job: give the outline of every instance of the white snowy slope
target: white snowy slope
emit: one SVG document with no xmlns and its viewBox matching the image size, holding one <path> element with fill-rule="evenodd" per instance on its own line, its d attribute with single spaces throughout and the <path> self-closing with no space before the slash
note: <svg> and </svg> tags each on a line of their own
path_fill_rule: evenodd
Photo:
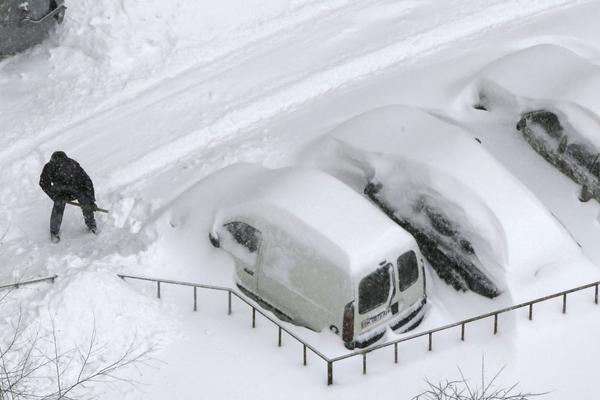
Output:
<svg viewBox="0 0 600 400">
<path fill-rule="evenodd" d="M 600 352 L 595 340 L 600 331 L 590 293 L 569 296 L 569 314 L 561 315 L 559 302 L 538 306 L 533 323 L 520 313 L 500 318 L 500 334 L 492 336 L 490 320 L 468 326 L 465 344 L 452 331 L 435 337 L 434 351 L 428 354 L 425 341 L 400 347 L 400 365 L 394 365 L 391 351 L 369 354 L 369 375 L 363 377 L 359 358 L 335 365 L 333 388 L 325 385 L 325 365 L 309 354 L 308 367 L 301 366 L 302 347 L 284 336 L 284 347 L 276 348 L 276 330 L 259 318 L 257 329 L 250 328 L 250 311 L 235 302 L 233 316 L 226 316 L 227 298 L 221 293 L 199 293 L 199 311 L 191 312 L 191 289 L 162 287 L 162 300 L 155 299 L 155 286 L 117 279 L 119 272 L 233 286 L 232 258 L 210 246 L 207 237 L 217 207 L 236 190 L 236 183 L 211 173 L 236 162 L 247 161 L 270 167 L 305 164 L 307 151 L 341 122 L 382 106 L 401 104 L 431 112 L 481 139 L 484 151 L 473 156 L 494 171 L 502 185 L 524 201 L 486 196 L 487 185 L 477 186 L 472 164 L 454 170 L 455 157 L 438 166 L 432 155 L 445 153 L 442 146 L 430 154 L 417 147 L 388 150 L 390 154 L 410 154 L 463 184 L 475 193 L 459 199 L 492 215 L 480 233 L 492 244 L 519 251 L 495 249 L 508 267 L 520 266 L 527 276 L 505 282 L 517 286 L 520 300 L 592 278 L 596 270 L 581 255 L 566 231 L 582 245 L 582 252 L 595 263 L 600 262 L 596 245 L 598 204 L 577 202 L 576 186 L 537 156 L 514 130 L 515 120 L 471 109 L 473 84 L 485 77 L 520 97 L 574 103 L 597 113 L 598 24 L 599 2 L 580 0 L 392 1 L 232 0 L 211 4 L 187 0 L 122 2 L 82 0 L 70 3 L 65 22 L 50 41 L 0 64 L 0 283 L 58 273 L 55 285 L 41 284 L 12 291 L 0 311 L 1 328 L 14 324 L 19 308 L 31 331 L 49 332 L 53 320 L 64 348 L 86 342 L 95 324 L 99 341 L 108 345 L 105 360 L 118 356 L 131 341 L 153 350 L 154 363 L 122 371 L 125 377 L 138 380 L 142 385 L 97 385 L 93 392 L 101 399 L 284 398 L 362 398 L 366 396 L 410 398 L 422 388 L 425 375 L 434 380 L 457 377 L 456 364 L 469 376 L 478 377 L 483 354 L 490 374 L 506 364 L 501 380 L 509 385 L 519 380 L 526 391 L 550 391 L 548 399 L 595 399 L 600 388 L 592 368 Z M 52 245 L 47 237 L 51 203 L 36 184 L 43 165 L 58 148 L 77 159 L 94 180 L 99 205 L 112 210 L 108 215 L 97 214 L 102 233 L 92 238 L 85 231 L 79 210 L 70 207 L 65 214 L 60 245 Z M 491 301 L 471 293 L 460 294 L 433 276 L 428 276 L 431 303 L 422 330 L 505 305 L 503 298 Z M 331 356 L 345 352 L 338 337 L 327 331 L 320 334 L 290 327 Z M 509 233 L 544 236 L 533 245 L 520 247 Z M 353 135 L 347 140 L 368 151 L 382 151 Z M 565 226 L 564 231 L 549 217 L 552 211 Z M 475 140 L 460 151 L 475 152 Z M 427 131 L 428 141 L 435 141 L 435 132 Z"/>
</svg>

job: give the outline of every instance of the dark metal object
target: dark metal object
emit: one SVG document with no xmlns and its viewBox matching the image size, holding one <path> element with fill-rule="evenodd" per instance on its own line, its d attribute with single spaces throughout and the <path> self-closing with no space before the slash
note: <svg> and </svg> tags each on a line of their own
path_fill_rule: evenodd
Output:
<svg viewBox="0 0 600 400">
<path fill-rule="evenodd" d="M 366 375 L 367 371 L 367 353 L 363 353 L 363 375 Z"/>
<path fill-rule="evenodd" d="M 47 36 L 56 23 L 62 23 L 65 13 L 66 7 L 63 0 L 1 0 L 0 5 L 0 57 L 12 55 L 25 50 L 33 46 L 42 42 Z"/>
<path fill-rule="evenodd" d="M 465 339 L 465 326 L 464 322 L 461 326 L 461 341 L 464 341 Z"/>
<path fill-rule="evenodd" d="M 307 364 L 307 348 L 306 344 L 303 344 L 303 365 L 306 366 Z"/>
<path fill-rule="evenodd" d="M 394 363 L 397 364 L 398 362 L 398 343 L 394 343 Z"/>
<path fill-rule="evenodd" d="M 41 17 L 42 18 L 35 19 L 30 16 L 30 14 L 23 18 L 21 22 L 23 24 L 39 24 L 55 16 L 55 20 L 59 23 L 62 23 L 66 9 L 67 7 L 62 3 L 53 8 L 50 6 L 48 13 Z"/>
<path fill-rule="evenodd" d="M 532 320 L 533 316 L 533 303 L 530 303 L 529 306 L 529 316 L 528 314 L 529 320 Z"/>
<path fill-rule="evenodd" d="M 228 315 L 231 315 L 232 313 L 232 293 L 230 292 L 228 292 Z"/>
<path fill-rule="evenodd" d="M 14 288 L 18 289 L 21 286 L 48 281 L 52 282 L 53 284 L 55 280 L 58 276 L 59 275 L 54 275 L 52 276 L 51 276 L 40 278 L 30 280 L 26 281 L 12 283 L 10 284 L 0 285 L 0 290 L 3 289 Z"/>
<path fill-rule="evenodd" d="M 498 331 L 498 314 L 495 314 L 494 317 L 494 335 L 496 335 Z"/>
<path fill-rule="evenodd" d="M 193 287 L 194 304 L 193 311 L 197 311 L 197 287 Z"/>
</svg>

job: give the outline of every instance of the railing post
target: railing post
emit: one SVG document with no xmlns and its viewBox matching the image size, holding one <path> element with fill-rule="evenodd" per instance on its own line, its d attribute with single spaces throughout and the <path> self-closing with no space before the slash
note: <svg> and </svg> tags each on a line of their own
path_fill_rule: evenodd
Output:
<svg viewBox="0 0 600 400">
<path fill-rule="evenodd" d="M 306 366 L 307 364 L 307 347 L 304 343 L 303 345 L 303 365 Z"/>
<path fill-rule="evenodd" d="M 57 276 L 52 276 L 51 279 L 51 281 L 54 285 L 56 277 Z"/>
<path fill-rule="evenodd" d="M 394 343 L 394 363 L 397 364 L 398 362 L 398 343 Z"/>
<path fill-rule="evenodd" d="M 461 326 L 461 341 L 464 341 L 465 339 L 465 323 L 462 323 Z"/>
<path fill-rule="evenodd" d="M 232 311 L 232 295 L 231 291 L 228 291 L 228 315 L 231 315 Z"/>
<path fill-rule="evenodd" d="M 253 306 L 252 308 L 252 328 L 255 328 L 256 324 L 255 326 L 255 320 L 256 310 Z"/>
<path fill-rule="evenodd" d="M 333 383 L 333 363 L 330 361 L 328 361 L 327 364 L 327 374 L 328 378 L 327 379 L 327 383 L 328 385 L 332 385 Z"/>
<path fill-rule="evenodd" d="M 598 304 L 599 286 L 599 284 L 596 284 L 595 287 L 595 304 Z"/>
<path fill-rule="evenodd" d="M 280 327 L 278 327 L 278 347 L 281 347 L 282 345 L 282 328 Z"/>
<path fill-rule="evenodd" d="M 195 285 L 193 288 L 194 305 L 193 310 L 194 312 L 197 311 L 197 288 Z"/>
<path fill-rule="evenodd" d="M 429 341 L 428 351 L 432 351 L 432 334 L 431 331 L 428 335 L 428 343 Z"/>
<path fill-rule="evenodd" d="M 562 313 L 564 314 L 566 313 L 567 299 L 567 294 L 565 294 L 567 293 L 563 294 L 563 302 Z"/>
<path fill-rule="evenodd" d="M 363 353 L 363 375 L 366 375 L 367 371 L 367 353 Z"/>
<path fill-rule="evenodd" d="M 498 313 L 494 314 L 494 335 L 497 334 L 498 328 L 498 314 L 496 314 Z"/>
<path fill-rule="evenodd" d="M 161 299 L 161 285 L 160 281 L 157 281 L 157 298 Z"/>
<path fill-rule="evenodd" d="M 530 303 L 529 306 L 529 316 L 528 314 L 529 320 L 532 320 L 533 316 L 533 303 Z"/>
</svg>

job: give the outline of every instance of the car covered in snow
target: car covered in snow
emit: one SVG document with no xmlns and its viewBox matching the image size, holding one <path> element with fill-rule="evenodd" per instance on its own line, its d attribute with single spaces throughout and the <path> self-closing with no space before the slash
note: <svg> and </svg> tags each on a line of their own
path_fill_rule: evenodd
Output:
<svg viewBox="0 0 600 400">
<path fill-rule="evenodd" d="M 600 68 L 568 49 L 554 45 L 537 45 L 510 54 L 492 62 L 481 71 L 466 91 L 474 109 L 486 111 L 499 120 L 511 120 L 530 147 L 559 171 L 581 186 L 579 198 L 582 202 L 592 199 L 600 200 L 600 140 L 597 133 L 600 128 L 600 109 L 597 99 L 597 88 L 600 83 Z M 548 63 L 554 67 L 547 68 Z"/>
<path fill-rule="evenodd" d="M 541 265 L 550 264 L 567 254 L 577 256 L 581 251 L 569 234 L 544 205 L 503 166 L 468 131 L 422 109 L 401 105 L 390 105 L 367 111 L 340 123 L 303 155 L 307 165 L 315 166 L 338 178 L 359 193 L 364 195 L 394 221 L 415 238 L 427 263 L 440 279 L 460 291 L 470 291 L 489 298 L 503 297 L 499 301 L 509 298 L 515 277 L 527 270 L 534 277 Z"/>
<path fill-rule="evenodd" d="M 66 8 L 63 0 L 31 0 L 27 1 L 19 0 L 4 0 L 0 2 L 0 39 L 0 58 L 17 53 L 41 42 L 47 37 L 50 31 L 56 23 L 62 23 Z"/>
<path fill-rule="evenodd" d="M 245 164 L 246 181 L 252 181 L 236 203 L 225 206 L 218 210 L 209 239 L 215 247 L 223 249 L 234 257 L 237 284 L 241 291 L 272 311 L 280 318 L 316 331 L 328 329 L 341 336 L 347 348 L 364 347 L 380 339 L 388 328 L 402 332 L 417 326 L 423 318 L 426 301 L 424 266 L 422 256 L 414 238 L 387 217 L 367 200 L 337 179 L 321 171 L 305 168 L 287 168 L 272 170 Z"/>
</svg>

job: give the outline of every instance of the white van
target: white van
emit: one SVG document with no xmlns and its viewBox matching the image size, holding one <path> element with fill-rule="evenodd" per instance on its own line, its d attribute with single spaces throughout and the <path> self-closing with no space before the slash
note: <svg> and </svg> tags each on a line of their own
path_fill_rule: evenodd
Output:
<svg viewBox="0 0 600 400">
<path fill-rule="evenodd" d="M 414 238 L 396 224 L 367 200 L 337 179 L 318 170 L 295 168 L 271 170 L 246 164 L 257 172 L 245 181 L 246 193 L 240 193 L 241 201 L 219 210 L 209 239 L 214 246 L 224 249 L 235 258 L 237 285 L 243 292 L 271 310 L 280 318 L 316 331 L 326 328 L 342 336 L 346 348 L 365 347 L 381 338 L 388 326 L 397 331 L 406 331 L 418 325 L 423 318 L 426 299 L 423 259 Z"/>
</svg>

